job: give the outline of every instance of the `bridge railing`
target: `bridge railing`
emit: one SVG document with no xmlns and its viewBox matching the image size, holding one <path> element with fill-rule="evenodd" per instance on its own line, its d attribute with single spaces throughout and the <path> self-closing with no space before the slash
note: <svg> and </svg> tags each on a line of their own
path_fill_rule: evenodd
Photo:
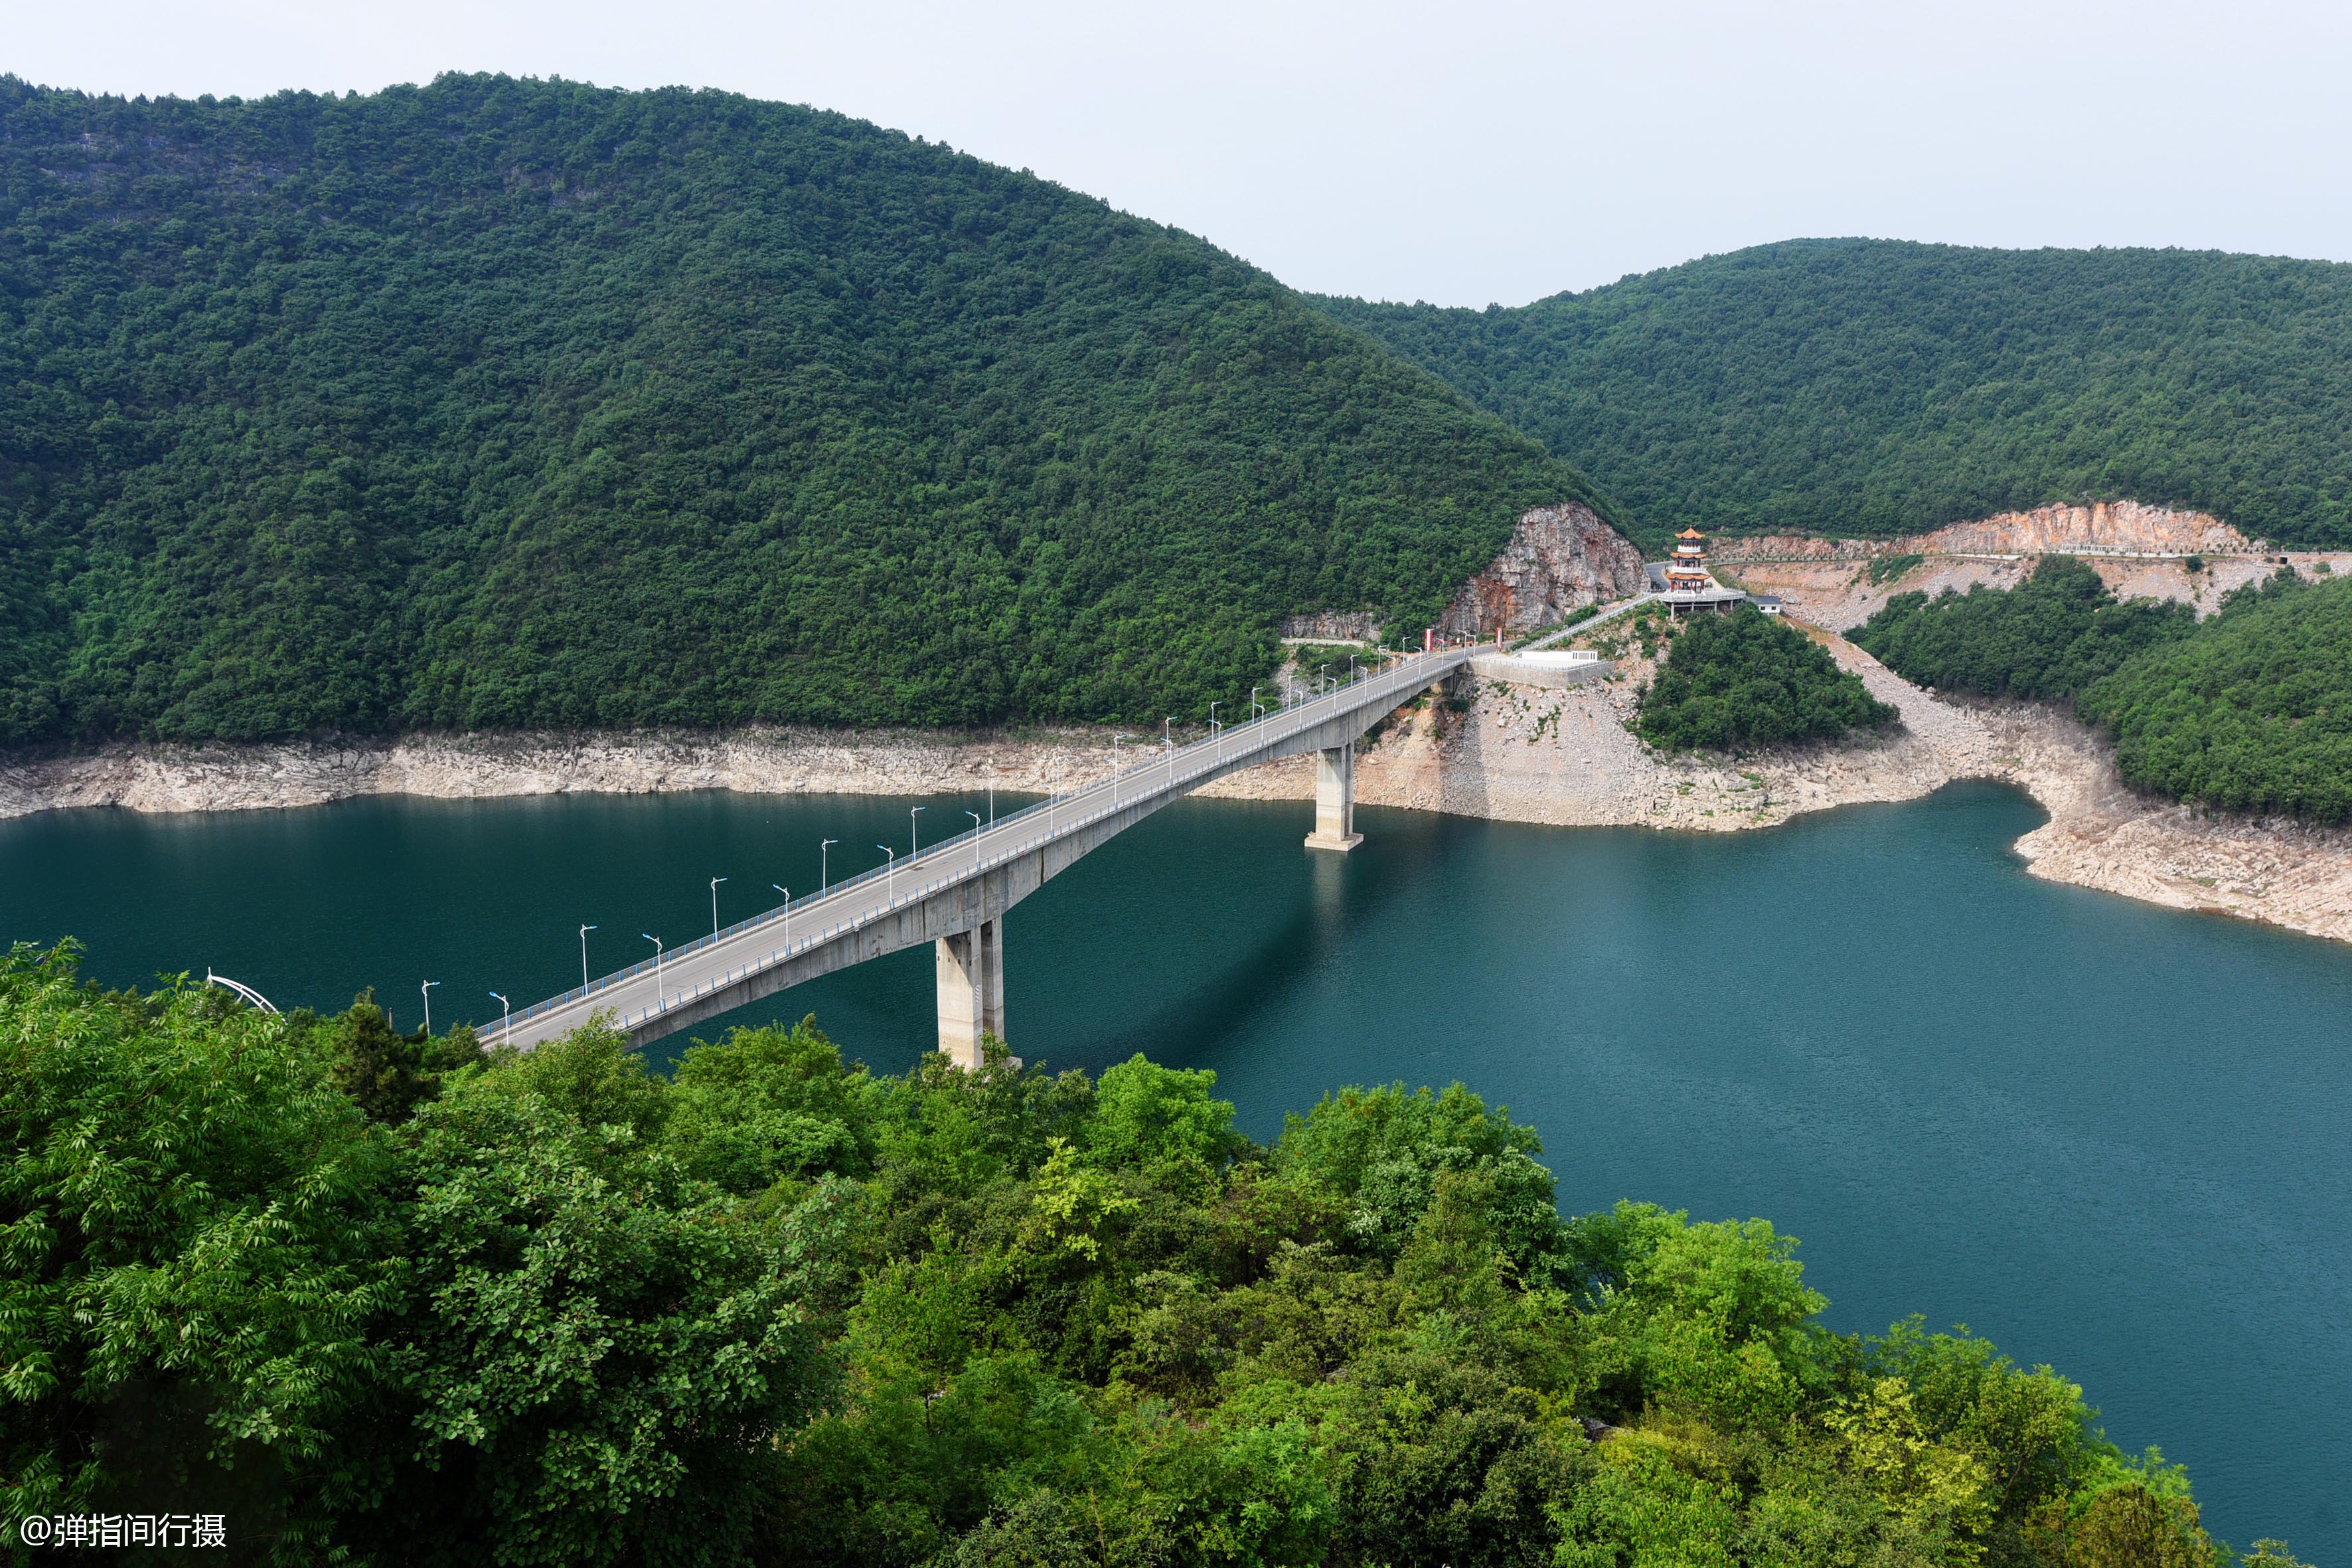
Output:
<svg viewBox="0 0 2352 1568">
<path fill-rule="evenodd" d="M 1360 705 L 1367 696 L 1378 700 L 1382 686 L 1402 693 L 1429 679 L 1427 661 L 1457 662 L 1461 649 L 1411 653 L 1325 692 L 1302 696 L 1241 724 L 1217 727 L 1211 734 L 1074 792 L 1056 794 L 927 847 L 903 862 L 892 860 L 763 911 L 517 1011 L 500 1020 L 504 1030 L 577 1004 L 758 929 L 776 925 L 872 881 L 900 879 L 950 851 L 1025 822 L 1052 823 L 1047 835 L 1024 837 L 997 853 L 889 899 L 883 909 L 805 936 L 798 945 L 771 954 L 771 963 L 817 943 L 1036 847 L 1143 799 L 1192 781 L 1232 760 L 1290 737 Z M 666 1002 L 622 1019 L 624 1026 L 670 1005 Z M 1138 793 L 1137 786 L 1152 774 L 1159 783 Z M 731 971 L 722 983 L 730 984 L 741 976 Z M 745 965 L 748 973 L 769 965 Z M 1066 823 L 1059 815 L 1076 812 Z"/>
</svg>

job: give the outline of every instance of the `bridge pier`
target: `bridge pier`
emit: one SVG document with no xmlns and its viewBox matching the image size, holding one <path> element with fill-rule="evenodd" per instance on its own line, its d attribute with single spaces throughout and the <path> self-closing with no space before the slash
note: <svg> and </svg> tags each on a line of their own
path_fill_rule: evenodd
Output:
<svg viewBox="0 0 2352 1568">
<path fill-rule="evenodd" d="M 982 1035 L 1004 1038 L 1003 927 L 1001 915 L 982 921 L 971 930 L 936 939 L 935 952 L 940 1048 L 958 1066 L 974 1071 L 982 1066 Z"/>
<path fill-rule="evenodd" d="M 1307 847 L 1346 852 L 1363 841 L 1353 826 L 1354 745 L 1353 742 L 1318 751 L 1316 767 L 1316 829 L 1305 840 Z"/>
</svg>

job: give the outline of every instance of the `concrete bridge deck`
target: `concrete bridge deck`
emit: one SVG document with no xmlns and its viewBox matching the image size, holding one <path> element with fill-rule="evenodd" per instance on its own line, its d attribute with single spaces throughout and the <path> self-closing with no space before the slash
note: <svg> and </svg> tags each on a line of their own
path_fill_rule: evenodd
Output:
<svg viewBox="0 0 2352 1568">
<path fill-rule="evenodd" d="M 636 1045 L 650 1041 L 837 969 L 925 942 L 937 946 L 940 1047 L 966 1066 L 978 1066 L 982 1033 L 1003 1038 L 1002 915 L 1089 850 L 1176 798 L 1218 777 L 1273 760 L 1313 752 L 1318 755 L 1317 828 L 1307 846 L 1341 850 L 1353 847 L 1353 743 L 1374 722 L 1466 664 L 1478 648 L 1460 647 L 1411 655 L 1331 692 L 1301 700 L 1125 767 L 1114 779 L 1037 804 L 715 933 L 520 1011 L 482 1031 L 488 1039 L 528 1047 L 605 1016 Z"/>
</svg>

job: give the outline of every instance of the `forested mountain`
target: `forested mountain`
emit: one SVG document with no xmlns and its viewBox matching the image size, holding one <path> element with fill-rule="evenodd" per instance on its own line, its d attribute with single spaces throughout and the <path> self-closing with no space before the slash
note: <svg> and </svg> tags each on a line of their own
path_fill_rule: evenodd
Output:
<svg viewBox="0 0 2352 1568">
<path fill-rule="evenodd" d="M 709 92 L 619 93 L 559 82 L 457 77 L 367 97 L 129 102 L 0 81 L 0 742 L 115 735 L 260 737 L 302 731 L 791 721 L 934 722 L 1191 713 L 1264 676 L 1278 616 L 1308 607 L 1375 608 L 1416 626 L 1501 544 L 1522 508 L 1585 496 L 1578 476 L 1446 388 L 1213 246 L 1044 182 L 839 116 Z"/>
<path fill-rule="evenodd" d="M 1654 539 L 1679 528 L 1885 535 L 2045 503 L 2126 498 L 2196 506 L 2284 544 L 2352 543 L 2352 266 L 2174 250 L 2010 251 L 1866 240 L 1796 241 L 1733 252 L 1513 309 L 1465 310 L 1323 300 L 1333 316 L 1370 331 L 1590 473 Z"/>
</svg>

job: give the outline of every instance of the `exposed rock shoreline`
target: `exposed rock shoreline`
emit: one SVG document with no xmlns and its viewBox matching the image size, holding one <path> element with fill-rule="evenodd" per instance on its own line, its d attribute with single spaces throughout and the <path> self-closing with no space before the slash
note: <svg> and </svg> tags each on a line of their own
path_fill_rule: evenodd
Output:
<svg viewBox="0 0 2352 1568">
<path fill-rule="evenodd" d="M 1634 701 L 1632 679 L 1558 690 L 1476 682 L 1463 710 L 1428 702 L 1402 711 L 1371 738 L 1358 763 L 1359 801 L 1510 821 L 1720 831 L 1775 825 L 1801 813 L 1853 804 L 1915 799 L 1958 779 L 1997 779 L 2023 786 L 2052 816 L 2017 845 L 2033 874 L 2176 908 L 2228 913 L 2352 942 L 2352 832 L 2208 817 L 2131 795 L 2097 738 L 2049 710 L 2028 706 L 1962 707 L 1914 688 L 1842 639 L 1823 635 L 1824 646 L 1903 714 L 1903 727 L 1884 741 L 1731 762 L 1656 758 L 1624 728 Z M 1109 772 L 1109 731 L 1074 729 L 992 733 L 841 732 L 775 728 L 721 734 L 464 736 L 251 746 L 111 746 L 86 752 L 0 760 L 0 818 L 61 807 L 113 805 L 149 813 L 286 807 L 383 794 L 474 799 L 576 792 L 645 793 L 720 788 L 753 793 L 904 794 L 1076 786 Z M 1235 775 L 1200 792 L 1207 796 L 1310 799 L 1311 769 L 1300 758 Z"/>
</svg>

